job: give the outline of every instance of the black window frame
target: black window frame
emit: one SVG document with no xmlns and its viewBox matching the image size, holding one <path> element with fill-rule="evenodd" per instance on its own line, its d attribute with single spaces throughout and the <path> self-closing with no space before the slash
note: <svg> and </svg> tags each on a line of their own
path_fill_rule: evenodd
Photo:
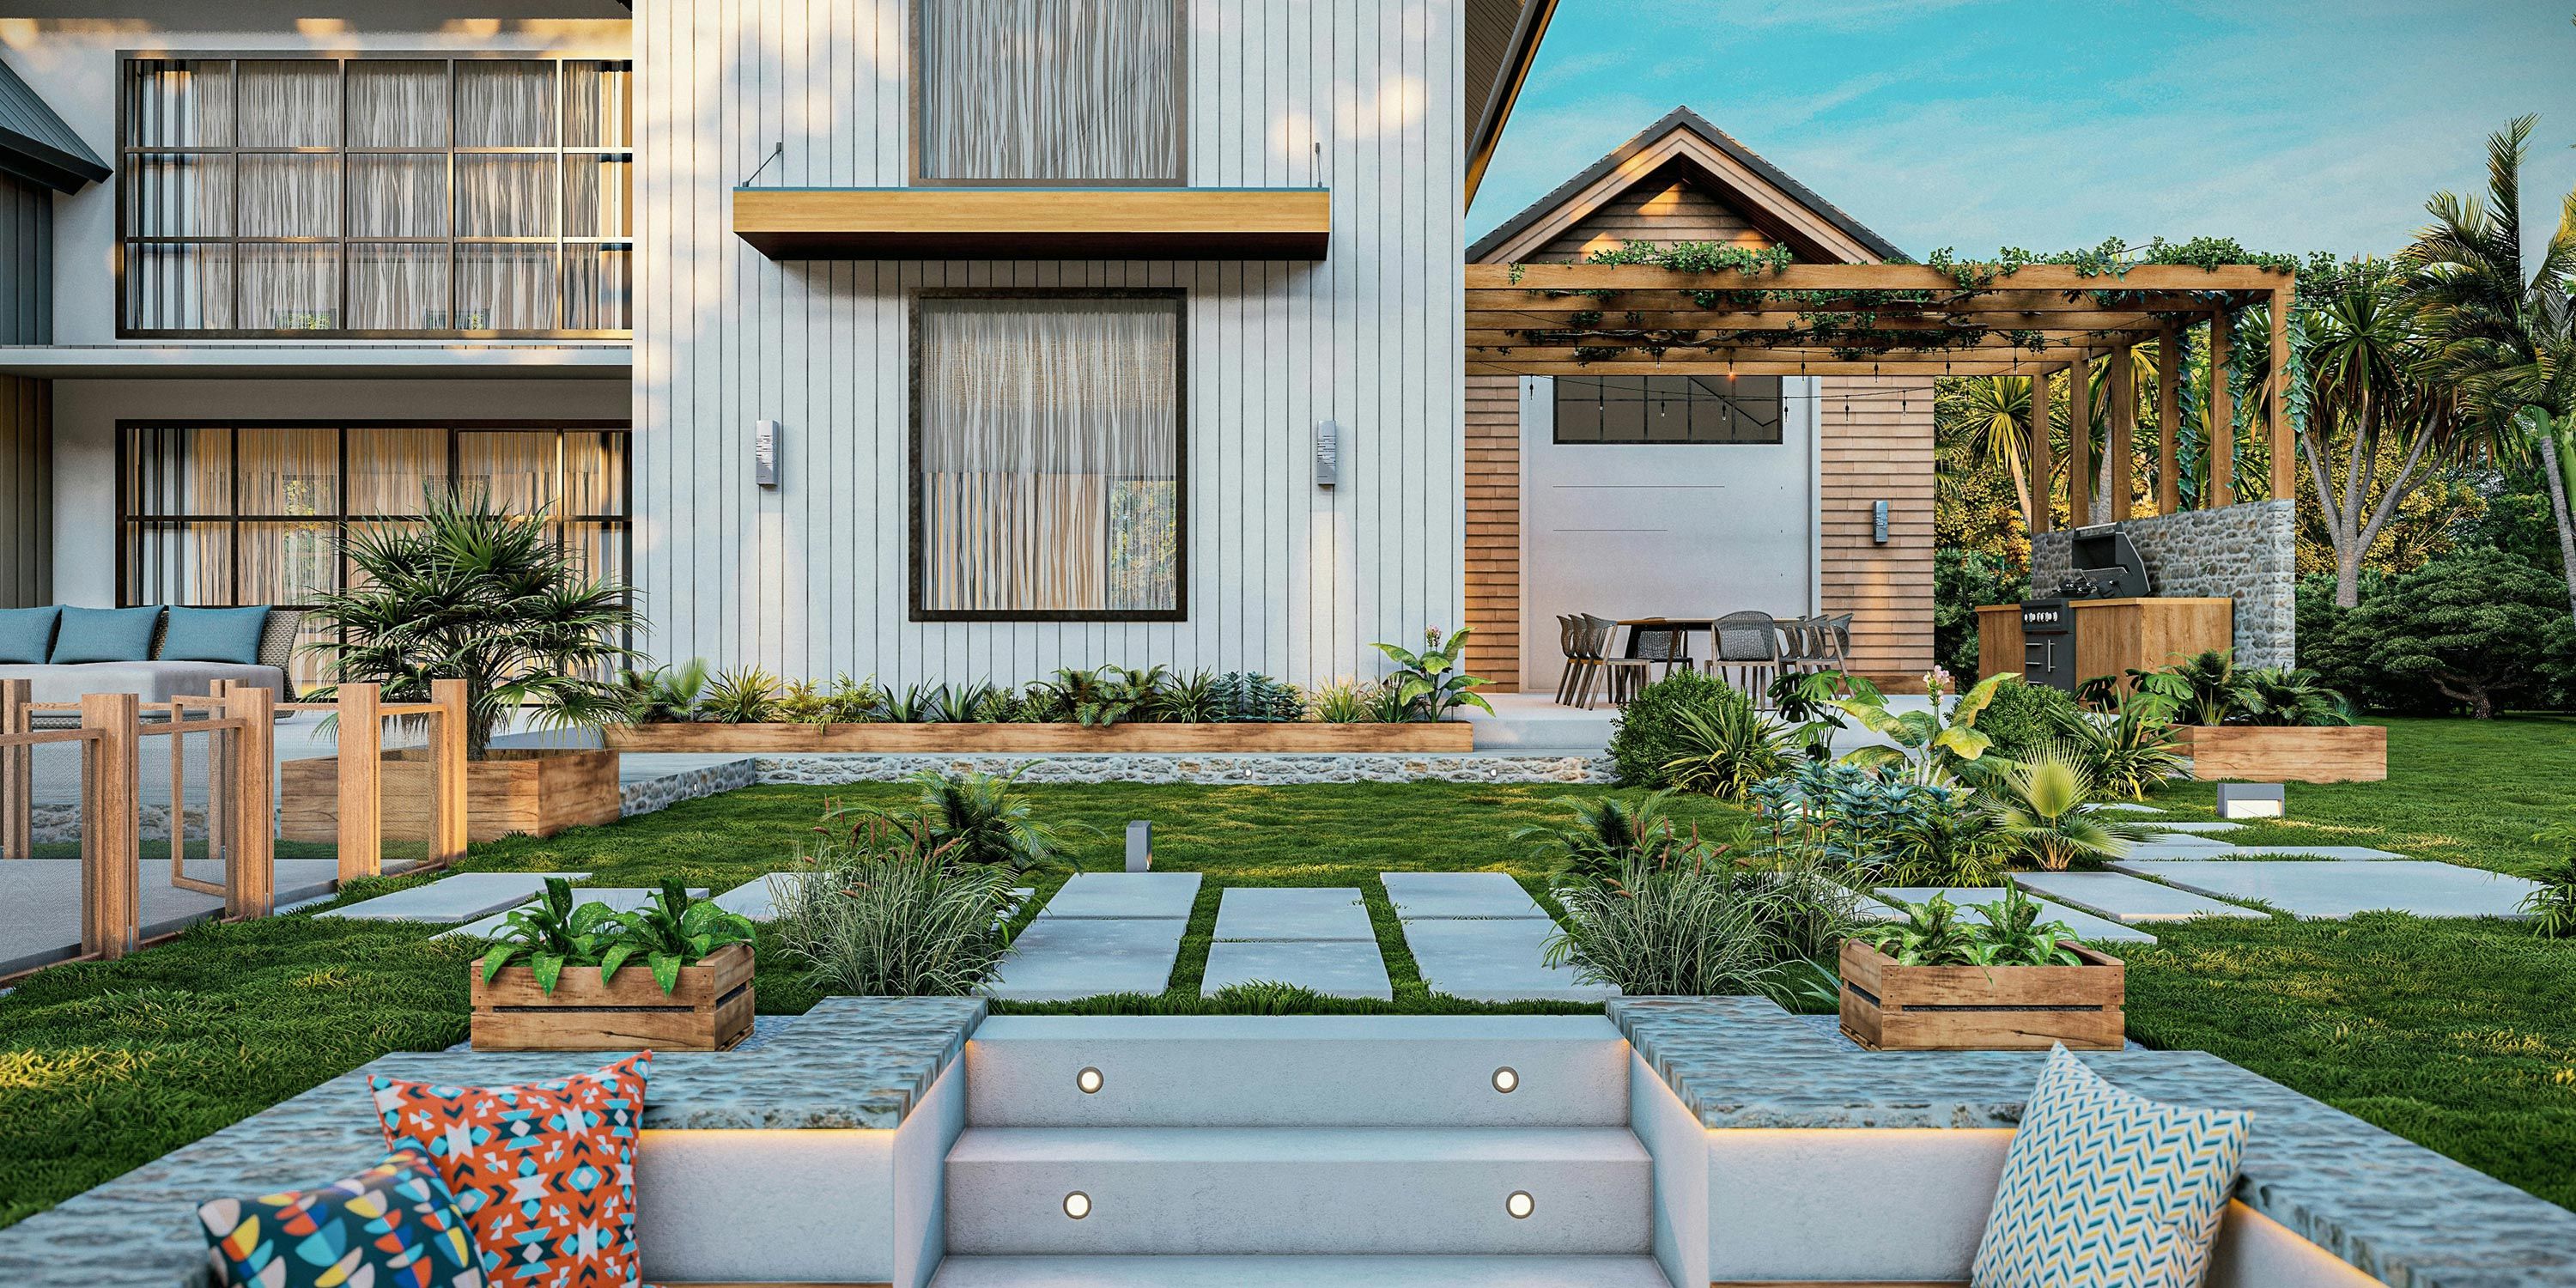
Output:
<svg viewBox="0 0 2576 1288">
<path fill-rule="evenodd" d="M 909 186 L 925 188 L 987 188 L 1091 191 L 1150 190 L 1188 187 L 1190 175 L 1188 69 L 1190 37 L 1190 0 L 1170 0 L 1174 13 L 1174 49 L 1172 67 L 1174 173 L 1170 177 L 1117 180 L 1080 180 L 1056 178 L 1008 179 L 936 177 L 925 174 L 923 135 L 927 115 L 924 5 L 933 0 L 906 0 L 910 28 L 906 51 L 906 181 Z"/>
<path fill-rule="evenodd" d="M 1181 622 L 1189 620 L 1190 481 L 1189 476 L 1189 292 L 1178 288 L 926 288 L 912 292 L 907 301 L 907 410 L 906 489 L 908 500 L 906 558 L 909 620 L 916 622 Z M 1030 610 L 930 609 L 923 606 L 927 554 L 924 537 L 922 385 L 923 363 L 921 318 L 923 302 L 943 299 L 1100 300 L 1162 300 L 1172 304 L 1174 321 L 1173 460 L 1174 511 L 1173 606 L 1168 609 Z"/>
<path fill-rule="evenodd" d="M 1738 377 L 1697 375 L 1647 376 L 1559 376 L 1552 383 L 1550 433 L 1552 444 L 1571 447 L 1636 446 L 1681 447 L 1743 447 L 1778 446 L 1785 443 L 1787 394 L 1783 376 L 1748 376 L 1740 379 L 1767 380 L 1774 386 L 1772 432 L 1769 438 L 1678 438 L 1612 437 L 1566 438 L 1562 409 L 1568 401 L 1586 401 L 1576 391 L 1584 381 L 1634 380 L 1644 382 L 1636 403 L 1653 401 L 1654 381 L 1678 382 L 1679 387 L 1665 397 L 1681 401 L 1684 416 L 1690 419 L 1699 403 L 1732 405 L 1739 420 L 1748 417 L 1744 400 L 1723 390 L 1704 389 L 1704 382 L 1724 380 L 1732 384 Z"/>
</svg>

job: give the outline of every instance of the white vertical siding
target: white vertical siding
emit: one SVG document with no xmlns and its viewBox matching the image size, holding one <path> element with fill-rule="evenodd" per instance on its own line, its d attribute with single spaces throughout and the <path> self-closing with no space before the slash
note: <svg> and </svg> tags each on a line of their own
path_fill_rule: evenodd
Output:
<svg viewBox="0 0 2576 1288">
<path fill-rule="evenodd" d="M 639 517 L 635 554 L 659 657 L 760 664 L 795 674 L 1020 681 L 1063 665 L 1125 664 L 1258 670 L 1298 680 L 1377 670 L 1370 640 L 1402 640 L 1461 620 L 1459 15 L 1457 0 L 1193 0 L 1188 61 L 1190 183 L 1211 187 L 1331 185 L 1335 236 L 1326 262 L 769 262 L 729 231 L 729 190 L 783 141 L 763 184 L 866 187 L 904 184 L 910 0 L 640 0 L 634 30 L 643 92 L 635 406 Z M 936 286 L 1164 286 L 1187 290 L 1188 620 L 1175 623 L 915 623 L 908 619 L 907 293 Z M 1341 421 L 1351 459 L 1342 487 L 1318 491 L 1307 467 L 1311 425 Z M 754 421 L 782 422 L 785 470 L 777 490 L 752 485 L 746 455 Z"/>
</svg>

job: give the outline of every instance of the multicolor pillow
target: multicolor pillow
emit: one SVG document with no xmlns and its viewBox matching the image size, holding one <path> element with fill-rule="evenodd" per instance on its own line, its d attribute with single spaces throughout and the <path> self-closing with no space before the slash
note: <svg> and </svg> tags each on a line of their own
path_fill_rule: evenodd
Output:
<svg viewBox="0 0 2576 1288">
<path fill-rule="evenodd" d="M 368 1080 L 390 1148 L 421 1151 L 445 1179 L 474 1238 L 491 1288 L 627 1288 L 640 1282 L 634 1224 L 632 1164 L 642 1116 L 650 1052 L 643 1052 L 592 1074 L 520 1087 L 482 1088 L 412 1083 L 379 1076 Z"/>
<path fill-rule="evenodd" d="M 484 1288 L 484 1276 L 452 1193 L 424 1155 L 398 1151 L 370 1170 L 321 1188 L 205 1203 L 197 1211 L 210 1245 L 209 1257 L 217 1282 L 232 1288 Z"/>
<path fill-rule="evenodd" d="M 2061 1045 L 2054 1048 L 2011 1141 L 1993 1208 L 1974 1262 L 1972 1288 L 2199 1288 L 2239 1168 L 2252 1117 L 2248 1112 L 2186 1108 L 2153 1102 L 2106 1083 Z"/>
</svg>

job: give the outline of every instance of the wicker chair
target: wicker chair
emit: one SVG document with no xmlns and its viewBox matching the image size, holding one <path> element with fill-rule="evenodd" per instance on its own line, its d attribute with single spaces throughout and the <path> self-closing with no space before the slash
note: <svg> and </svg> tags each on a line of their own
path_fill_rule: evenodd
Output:
<svg viewBox="0 0 2576 1288">
<path fill-rule="evenodd" d="M 1758 705 L 1767 705 L 1770 682 L 1780 673 L 1780 627 L 1772 615 L 1757 611 L 1741 611 L 1724 615 L 1716 621 L 1710 670 L 1753 697 Z"/>
</svg>

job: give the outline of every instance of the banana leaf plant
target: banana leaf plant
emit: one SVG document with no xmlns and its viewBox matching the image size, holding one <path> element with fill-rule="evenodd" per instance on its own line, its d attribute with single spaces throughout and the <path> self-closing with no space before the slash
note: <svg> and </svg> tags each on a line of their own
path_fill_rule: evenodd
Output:
<svg viewBox="0 0 2576 1288">
<path fill-rule="evenodd" d="M 1864 681 L 1851 680 L 1852 694 L 1831 704 L 1867 729 L 1896 745 L 1855 748 L 1840 759 L 1869 770 L 1900 766 L 1904 779 L 1941 786 L 1958 780 L 1991 747 L 1991 738 L 1975 729 L 1976 719 L 1990 704 L 2005 675 L 1990 677 L 1970 688 L 1944 711 L 1938 683 L 1927 683 L 1928 706 L 1924 709 L 1899 712 L 1888 709 L 1884 695 Z"/>
<path fill-rule="evenodd" d="M 1381 641 L 1372 645 L 1397 664 L 1398 670 L 1388 679 L 1411 721 L 1439 721 L 1460 706 L 1472 705 L 1492 714 L 1491 704 L 1473 690 L 1488 683 L 1486 679 L 1463 673 L 1459 667 L 1470 628 L 1462 628 L 1444 639 L 1438 627 L 1426 629 L 1424 648 L 1419 652 Z"/>
<path fill-rule="evenodd" d="M 645 960 L 654 978 L 667 996 L 675 990 L 682 968 L 730 944 L 749 942 L 757 937 L 753 922 L 708 900 L 693 898 L 679 881 L 664 880 L 649 906 L 616 918 L 616 931 L 600 952 L 599 964 L 602 984 L 608 983 L 622 966 L 640 954 Z"/>
</svg>

